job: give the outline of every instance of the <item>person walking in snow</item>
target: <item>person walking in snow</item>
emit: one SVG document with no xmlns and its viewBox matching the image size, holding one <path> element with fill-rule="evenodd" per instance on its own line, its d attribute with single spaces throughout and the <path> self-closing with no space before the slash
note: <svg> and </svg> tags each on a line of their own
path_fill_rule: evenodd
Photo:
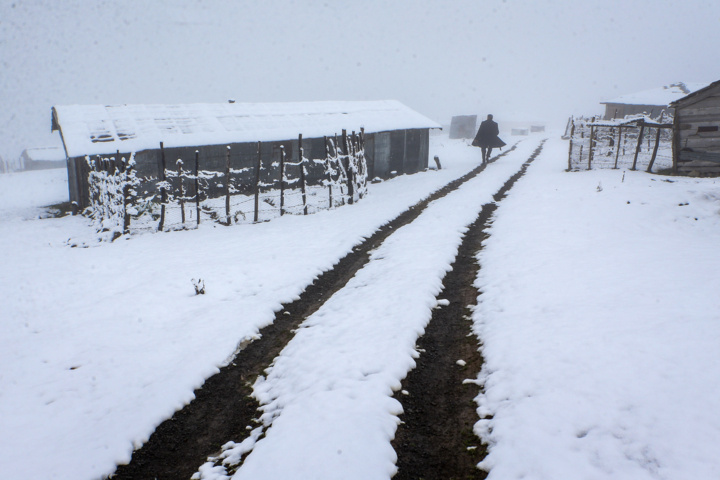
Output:
<svg viewBox="0 0 720 480">
<path fill-rule="evenodd" d="M 488 113 L 487 120 L 482 122 L 476 136 L 472 143 L 473 146 L 481 147 L 482 157 L 482 163 L 486 163 L 489 159 L 493 148 L 501 148 L 506 145 L 498 136 L 499 132 L 498 124 L 493 121 L 493 115 Z"/>
</svg>

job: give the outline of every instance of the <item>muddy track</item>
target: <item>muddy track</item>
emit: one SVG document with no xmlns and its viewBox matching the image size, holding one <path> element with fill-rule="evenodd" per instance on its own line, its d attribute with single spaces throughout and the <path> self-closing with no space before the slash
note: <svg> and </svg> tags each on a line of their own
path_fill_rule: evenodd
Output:
<svg viewBox="0 0 720 480">
<path fill-rule="evenodd" d="M 260 331 L 261 339 L 249 344 L 238 353 L 231 363 L 206 380 L 202 387 L 196 390 L 194 400 L 158 426 L 147 442 L 139 449 L 134 451 L 129 464 L 119 466 L 111 478 L 134 480 L 168 480 L 189 479 L 209 457 L 219 452 L 222 445 L 229 441 L 240 442 L 250 435 L 247 426 L 254 426 L 259 404 L 251 396 L 253 382 L 272 362 L 294 335 L 294 331 L 302 321 L 317 310 L 327 299 L 344 286 L 369 260 L 370 251 L 376 248 L 395 230 L 415 220 L 431 202 L 446 195 L 483 171 L 487 165 L 481 165 L 469 173 L 449 183 L 383 226 L 339 261 L 332 269 L 325 272 L 309 285 L 296 301 L 283 305 L 283 309 L 277 312 L 273 323 Z M 514 150 L 515 146 L 492 158 L 490 163 Z"/>
<path fill-rule="evenodd" d="M 473 383 L 463 384 L 463 380 L 476 377 L 483 364 L 477 337 L 471 333 L 471 306 L 476 304 L 478 292 L 473 285 L 480 267 L 475 260 L 475 255 L 482 247 L 481 242 L 486 238 L 490 220 L 497 207 L 494 202 L 484 205 L 478 217 L 466 233 L 451 270 L 443 280 L 444 290 L 438 297 L 450 301 L 449 305 L 435 310 L 423 336 L 416 342 L 420 353 L 416 366 L 402 383 L 402 389 L 394 397 L 401 402 L 405 413 L 399 417 L 404 423 L 399 426 L 393 445 L 398 456 L 397 464 L 398 472 L 393 480 L 442 479 L 484 479 L 488 474 L 475 466 L 488 453 L 472 430 L 478 419 L 474 399 L 479 393 L 479 387 Z M 521 177 L 542 149 L 542 142 L 517 173 L 513 175 L 493 197 L 496 202 L 504 198 L 517 179 Z M 466 365 L 458 365 L 457 360 L 463 360 Z"/>
</svg>

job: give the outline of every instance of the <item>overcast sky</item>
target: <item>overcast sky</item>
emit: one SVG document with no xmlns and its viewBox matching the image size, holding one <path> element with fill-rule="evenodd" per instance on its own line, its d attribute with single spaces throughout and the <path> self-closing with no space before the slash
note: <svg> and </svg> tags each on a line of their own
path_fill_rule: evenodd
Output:
<svg viewBox="0 0 720 480">
<path fill-rule="evenodd" d="M 676 82 L 710 82 L 720 79 L 717 49 L 720 29 L 720 2 L 700 0 L 578 0 L 332 1 L 108 0 L 0 0 L 0 154 L 6 159 L 16 159 L 24 148 L 61 145 L 59 135 L 50 133 L 51 106 L 67 104 L 182 103 L 207 102 L 264 102 L 395 99 L 436 121 L 447 124 L 452 115 L 493 113 L 497 121 L 562 121 L 570 115 L 601 113 L 599 101 Z"/>
</svg>

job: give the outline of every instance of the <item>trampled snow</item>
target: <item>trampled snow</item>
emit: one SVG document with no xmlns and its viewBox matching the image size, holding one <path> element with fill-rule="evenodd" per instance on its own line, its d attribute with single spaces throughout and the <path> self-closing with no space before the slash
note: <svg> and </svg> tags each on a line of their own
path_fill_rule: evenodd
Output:
<svg viewBox="0 0 720 480">
<path fill-rule="evenodd" d="M 290 302 L 318 276 L 374 230 L 433 191 L 478 165 L 480 150 L 442 136 L 431 136 L 431 154 L 440 156 L 444 168 L 371 185 L 369 196 L 356 204 L 303 217 L 290 215 L 267 223 L 226 228 L 208 223 L 193 231 L 140 235 L 91 248 L 69 248 L 67 239 L 91 236 L 87 218 L 71 217 L 37 220 L 38 206 L 67 201 L 67 176 L 61 169 L 0 175 L 0 265 L 0 291 L 4 292 L 0 336 L 0 464 L 4 478 L 43 479 L 92 479 L 113 472 L 116 462 L 128 462 L 134 445 L 144 442 L 159 423 L 192 399 L 194 390 L 230 358 L 239 343 L 272 321 L 282 302 Z M 207 294 L 195 296 L 191 279 L 203 278 Z"/>
<path fill-rule="evenodd" d="M 480 397 L 480 415 L 494 418 L 477 422 L 476 431 L 490 442 L 489 454 L 482 466 L 490 469 L 489 479 L 711 479 L 720 476 L 720 301 L 720 180 L 649 175 L 641 172 L 602 170 L 569 174 L 562 171 L 567 152 L 567 144 L 553 139 L 499 207 L 479 258 L 481 265 L 477 286 L 482 291 L 474 317 L 476 331 L 483 341 L 485 395 Z"/>
</svg>

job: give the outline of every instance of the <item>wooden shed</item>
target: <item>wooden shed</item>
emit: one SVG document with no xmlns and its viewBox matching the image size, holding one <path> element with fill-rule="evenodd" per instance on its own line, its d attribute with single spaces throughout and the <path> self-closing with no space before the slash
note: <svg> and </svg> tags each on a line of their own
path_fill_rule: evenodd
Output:
<svg viewBox="0 0 720 480">
<path fill-rule="evenodd" d="M 257 141 L 263 142 L 262 155 L 264 165 L 273 165 L 282 146 L 290 162 L 298 162 L 298 134 L 303 134 L 304 157 L 310 159 L 325 159 L 325 136 L 333 138 L 343 130 L 365 132 L 364 140 L 369 180 L 378 177 L 383 179 L 402 174 L 412 174 L 428 168 L 429 130 L 441 126 L 397 101 L 383 101 L 342 101 L 320 102 L 192 104 L 178 105 L 60 106 L 52 107 L 52 130 L 60 132 L 65 150 L 68 173 L 70 199 L 81 210 L 89 205 L 87 176 L 89 172 L 86 157 L 119 155 L 126 158 L 135 153 L 137 175 L 147 178 L 158 178 L 162 167 L 160 143 L 164 143 L 164 153 L 170 160 L 195 158 L 195 152 L 199 151 L 201 170 L 224 170 L 226 147 L 231 149 L 231 168 L 238 171 L 252 168 L 257 157 Z M 319 181 L 320 169 L 309 173 L 308 182 Z"/>
<path fill-rule="evenodd" d="M 720 81 L 716 81 L 708 86 L 684 97 L 670 104 L 675 110 L 673 129 L 673 168 L 675 172 L 686 174 L 720 174 Z"/>
<path fill-rule="evenodd" d="M 657 118 L 662 115 L 663 110 L 667 113 L 672 113 L 672 109 L 668 107 L 669 104 L 691 93 L 707 86 L 707 83 L 690 83 L 679 82 L 669 85 L 649 90 L 624 95 L 605 102 L 600 102 L 606 106 L 603 120 L 622 119 L 629 115 L 634 115 L 645 114 L 652 118 Z"/>
</svg>

